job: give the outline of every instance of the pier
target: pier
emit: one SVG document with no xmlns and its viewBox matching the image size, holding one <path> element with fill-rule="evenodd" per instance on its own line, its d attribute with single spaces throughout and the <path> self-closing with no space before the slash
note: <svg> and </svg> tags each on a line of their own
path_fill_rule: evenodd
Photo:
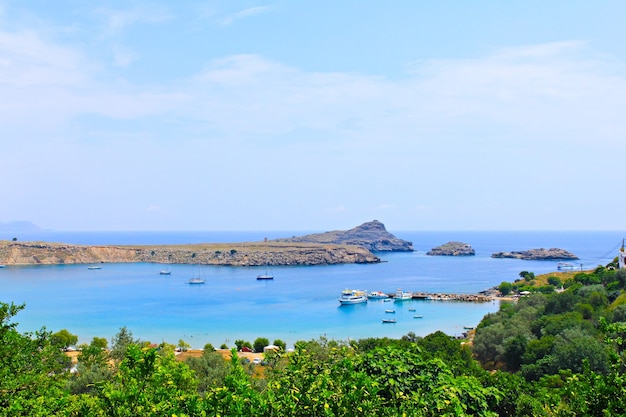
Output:
<svg viewBox="0 0 626 417">
<path fill-rule="evenodd" d="M 435 301 L 452 301 L 475 302 L 491 302 L 496 298 L 492 296 L 484 294 L 452 293 L 432 293 L 416 291 L 417 292 L 412 292 L 412 299 L 416 300 Z M 388 294 L 390 298 L 395 298 L 395 294 L 393 293 Z"/>
</svg>

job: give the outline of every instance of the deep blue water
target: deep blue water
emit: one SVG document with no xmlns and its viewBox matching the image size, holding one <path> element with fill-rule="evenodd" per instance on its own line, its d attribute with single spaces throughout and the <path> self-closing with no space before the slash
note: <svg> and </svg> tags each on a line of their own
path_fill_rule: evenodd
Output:
<svg viewBox="0 0 626 417">
<path fill-rule="evenodd" d="M 35 331 L 43 326 L 52 331 L 66 328 L 87 343 L 95 336 L 110 338 L 124 325 L 138 338 L 155 342 L 165 341 L 176 344 L 181 338 L 195 347 L 202 347 L 205 343 L 234 345 L 236 338 L 253 342 L 258 337 L 279 338 L 291 345 L 298 340 L 307 340 L 321 336 L 341 340 L 368 337 L 400 337 L 411 331 L 420 336 L 440 329 L 451 335 L 461 334 L 464 326 L 475 326 L 484 315 L 497 309 L 498 303 L 473 303 L 412 301 L 400 303 L 369 302 L 363 305 L 340 307 L 337 299 L 341 290 L 347 288 L 393 292 L 398 288 L 415 291 L 469 293 L 481 291 L 505 281 L 515 280 L 521 270 L 543 273 L 556 270 L 556 262 L 490 258 L 492 252 L 557 247 L 569 250 L 581 258 L 577 265 L 587 269 L 608 262 L 616 256 L 625 232 L 393 232 L 397 237 L 412 241 L 416 252 L 379 254 L 384 263 L 368 265 L 274 267 L 272 271 L 275 277 L 274 281 L 258 281 L 254 278 L 265 268 L 243 267 L 201 267 L 194 265 L 172 265 L 170 276 L 159 275 L 162 264 L 104 264 L 101 270 L 88 270 L 86 265 L 30 266 L 0 268 L 0 301 L 26 303 L 26 309 L 16 317 L 20 331 Z M 301 232 L 58 232 L 0 233 L 0 239 L 36 240 L 82 244 L 165 244 L 211 242 L 240 242 L 305 234 Z M 476 251 L 475 257 L 429 257 L 424 252 L 452 239 L 470 243 Z M 396 324 L 382 324 L 386 309 L 395 308 Z M 206 285 L 190 286 L 185 281 L 199 273 L 206 279 Z M 412 318 L 416 314 L 424 315 L 421 319 Z"/>
</svg>

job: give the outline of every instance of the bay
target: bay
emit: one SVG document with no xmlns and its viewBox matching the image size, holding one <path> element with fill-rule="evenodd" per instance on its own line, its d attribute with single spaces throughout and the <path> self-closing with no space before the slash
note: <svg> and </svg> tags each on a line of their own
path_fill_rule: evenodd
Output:
<svg viewBox="0 0 626 417">
<path fill-rule="evenodd" d="M 556 262 L 490 258 L 493 252 L 558 247 L 578 255 L 577 268 L 587 269 L 609 262 L 616 256 L 625 232 L 438 232 L 392 231 L 397 237 L 412 241 L 416 250 L 411 253 L 378 253 L 383 262 L 369 265 L 345 265 L 273 267 L 273 281 L 258 281 L 254 278 L 265 269 L 256 267 L 214 267 L 191 265 L 171 265 L 171 275 L 159 275 L 162 265 L 146 263 L 132 264 L 103 264 L 102 269 L 88 270 L 87 265 L 11 266 L 0 269 L 0 301 L 26 303 L 26 308 L 16 318 L 20 332 L 33 331 L 45 326 L 48 330 L 55 331 L 65 328 L 79 336 L 79 343 L 87 343 L 95 336 L 110 339 L 123 325 L 131 330 L 135 337 L 157 343 L 165 341 L 176 345 L 181 338 L 197 349 L 209 342 L 217 347 L 224 343 L 231 347 L 238 338 L 252 342 L 258 337 L 283 340 L 290 346 L 297 341 L 325 337 L 338 340 L 357 339 L 367 337 L 400 337 L 410 332 L 423 336 L 438 330 L 460 336 L 465 326 L 475 326 L 485 314 L 498 310 L 499 302 L 479 303 L 428 301 L 391 302 L 373 301 L 361 305 L 339 306 L 337 299 L 342 289 L 347 288 L 393 292 L 398 288 L 412 291 L 474 293 L 517 278 L 523 269 L 538 274 L 556 270 Z M 264 239 L 306 234 L 302 231 L 227 232 L 40 232 L 0 234 L 0 239 L 26 241 L 63 242 L 77 244 L 182 244 L 187 243 L 260 241 Z M 474 257 L 433 257 L 425 255 L 426 250 L 455 239 L 470 244 L 477 251 Z M 395 309 L 396 324 L 382 324 L 386 309 Z M 204 276 L 205 285 L 188 285 L 186 280 L 196 275 Z"/>
</svg>

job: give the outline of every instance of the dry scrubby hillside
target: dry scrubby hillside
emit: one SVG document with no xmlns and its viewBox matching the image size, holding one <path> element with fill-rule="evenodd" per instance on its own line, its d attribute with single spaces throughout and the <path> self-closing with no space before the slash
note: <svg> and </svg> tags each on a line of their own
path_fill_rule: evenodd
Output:
<svg viewBox="0 0 626 417">
<path fill-rule="evenodd" d="M 307 265 L 353 263 L 378 263 L 380 259 L 362 247 L 345 245 L 329 245 L 261 242 L 255 243 L 211 244 L 140 246 L 90 246 L 40 242 L 18 242 L 0 241 L 0 263 L 8 265 L 43 264 L 81 264 L 104 263 L 145 262 L 180 264 L 199 264 L 237 266 L 280 265 Z"/>
</svg>

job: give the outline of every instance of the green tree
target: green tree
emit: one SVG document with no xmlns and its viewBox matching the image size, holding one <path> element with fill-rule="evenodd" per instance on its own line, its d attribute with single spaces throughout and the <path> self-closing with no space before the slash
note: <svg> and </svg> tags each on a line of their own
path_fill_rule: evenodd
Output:
<svg viewBox="0 0 626 417">
<path fill-rule="evenodd" d="M 69 374 L 68 370 L 71 363 L 64 353 L 50 343 L 51 334 L 43 330 L 33 333 L 20 334 L 15 328 L 17 323 L 11 321 L 25 306 L 0 302 L 0 416 L 33 416 L 60 415 L 68 400 L 64 387 Z"/>
<path fill-rule="evenodd" d="M 189 350 L 190 346 L 188 343 L 181 339 L 180 338 L 177 346 L 180 351 L 184 352 L 188 350 Z"/>
<path fill-rule="evenodd" d="M 547 280 L 548 284 L 549 284 L 555 287 L 559 288 L 562 286 L 562 282 L 558 277 L 554 276 L 550 276 Z"/>
<path fill-rule="evenodd" d="M 223 386 L 225 378 L 229 371 L 230 367 L 229 363 L 225 361 L 221 354 L 212 350 L 205 349 L 201 357 L 190 357 L 186 359 L 186 363 L 194 373 L 198 383 L 198 389 L 200 393 L 207 393 L 210 389 Z"/>
<path fill-rule="evenodd" d="M 172 352 L 159 354 L 156 348 L 142 348 L 136 344 L 130 344 L 115 376 L 112 380 L 106 382 L 99 387 L 97 397 L 98 401 L 87 415 L 130 416 L 194 415 L 199 415 L 201 410 L 197 387 L 193 374 L 186 364 L 176 361 Z"/>
<path fill-rule="evenodd" d="M 263 352 L 265 347 L 269 345 L 269 341 L 268 339 L 263 337 L 259 337 L 254 341 L 253 348 L 255 352 Z"/>
<path fill-rule="evenodd" d="M 142 342 L 134 339 L 131 331 L 124 325 L 118 332 L 111 340 L 111 350 L 110 354 L 113 359 L 119 362 L 126 356 L 126 349 L 132 344 L 136 344 L 138 345 Z"/>
<path fill-rule="evenodd" d="M 52 334 L 50 338 L 50 341 L 52 345 L 57 347 L 61 349 L 66 349 L 71 346 L 75 346 L 78 341 L 78 336 L 70 333 L 66 328 Z"/>
<path fill-rule="evenodd" d="M 280 348 L 283 352 L 286 351 L 286 344 L 283 340 L 279 339 L 275 339 L 272 344 Z"/>
<path fill-rule="evenodd" d="M 511 293 L 512 289 L 512 284 L 508 282 L 502 282 L 499 287 L 498 287 L 502 295 L 505 296 Z"/>
</svg>

